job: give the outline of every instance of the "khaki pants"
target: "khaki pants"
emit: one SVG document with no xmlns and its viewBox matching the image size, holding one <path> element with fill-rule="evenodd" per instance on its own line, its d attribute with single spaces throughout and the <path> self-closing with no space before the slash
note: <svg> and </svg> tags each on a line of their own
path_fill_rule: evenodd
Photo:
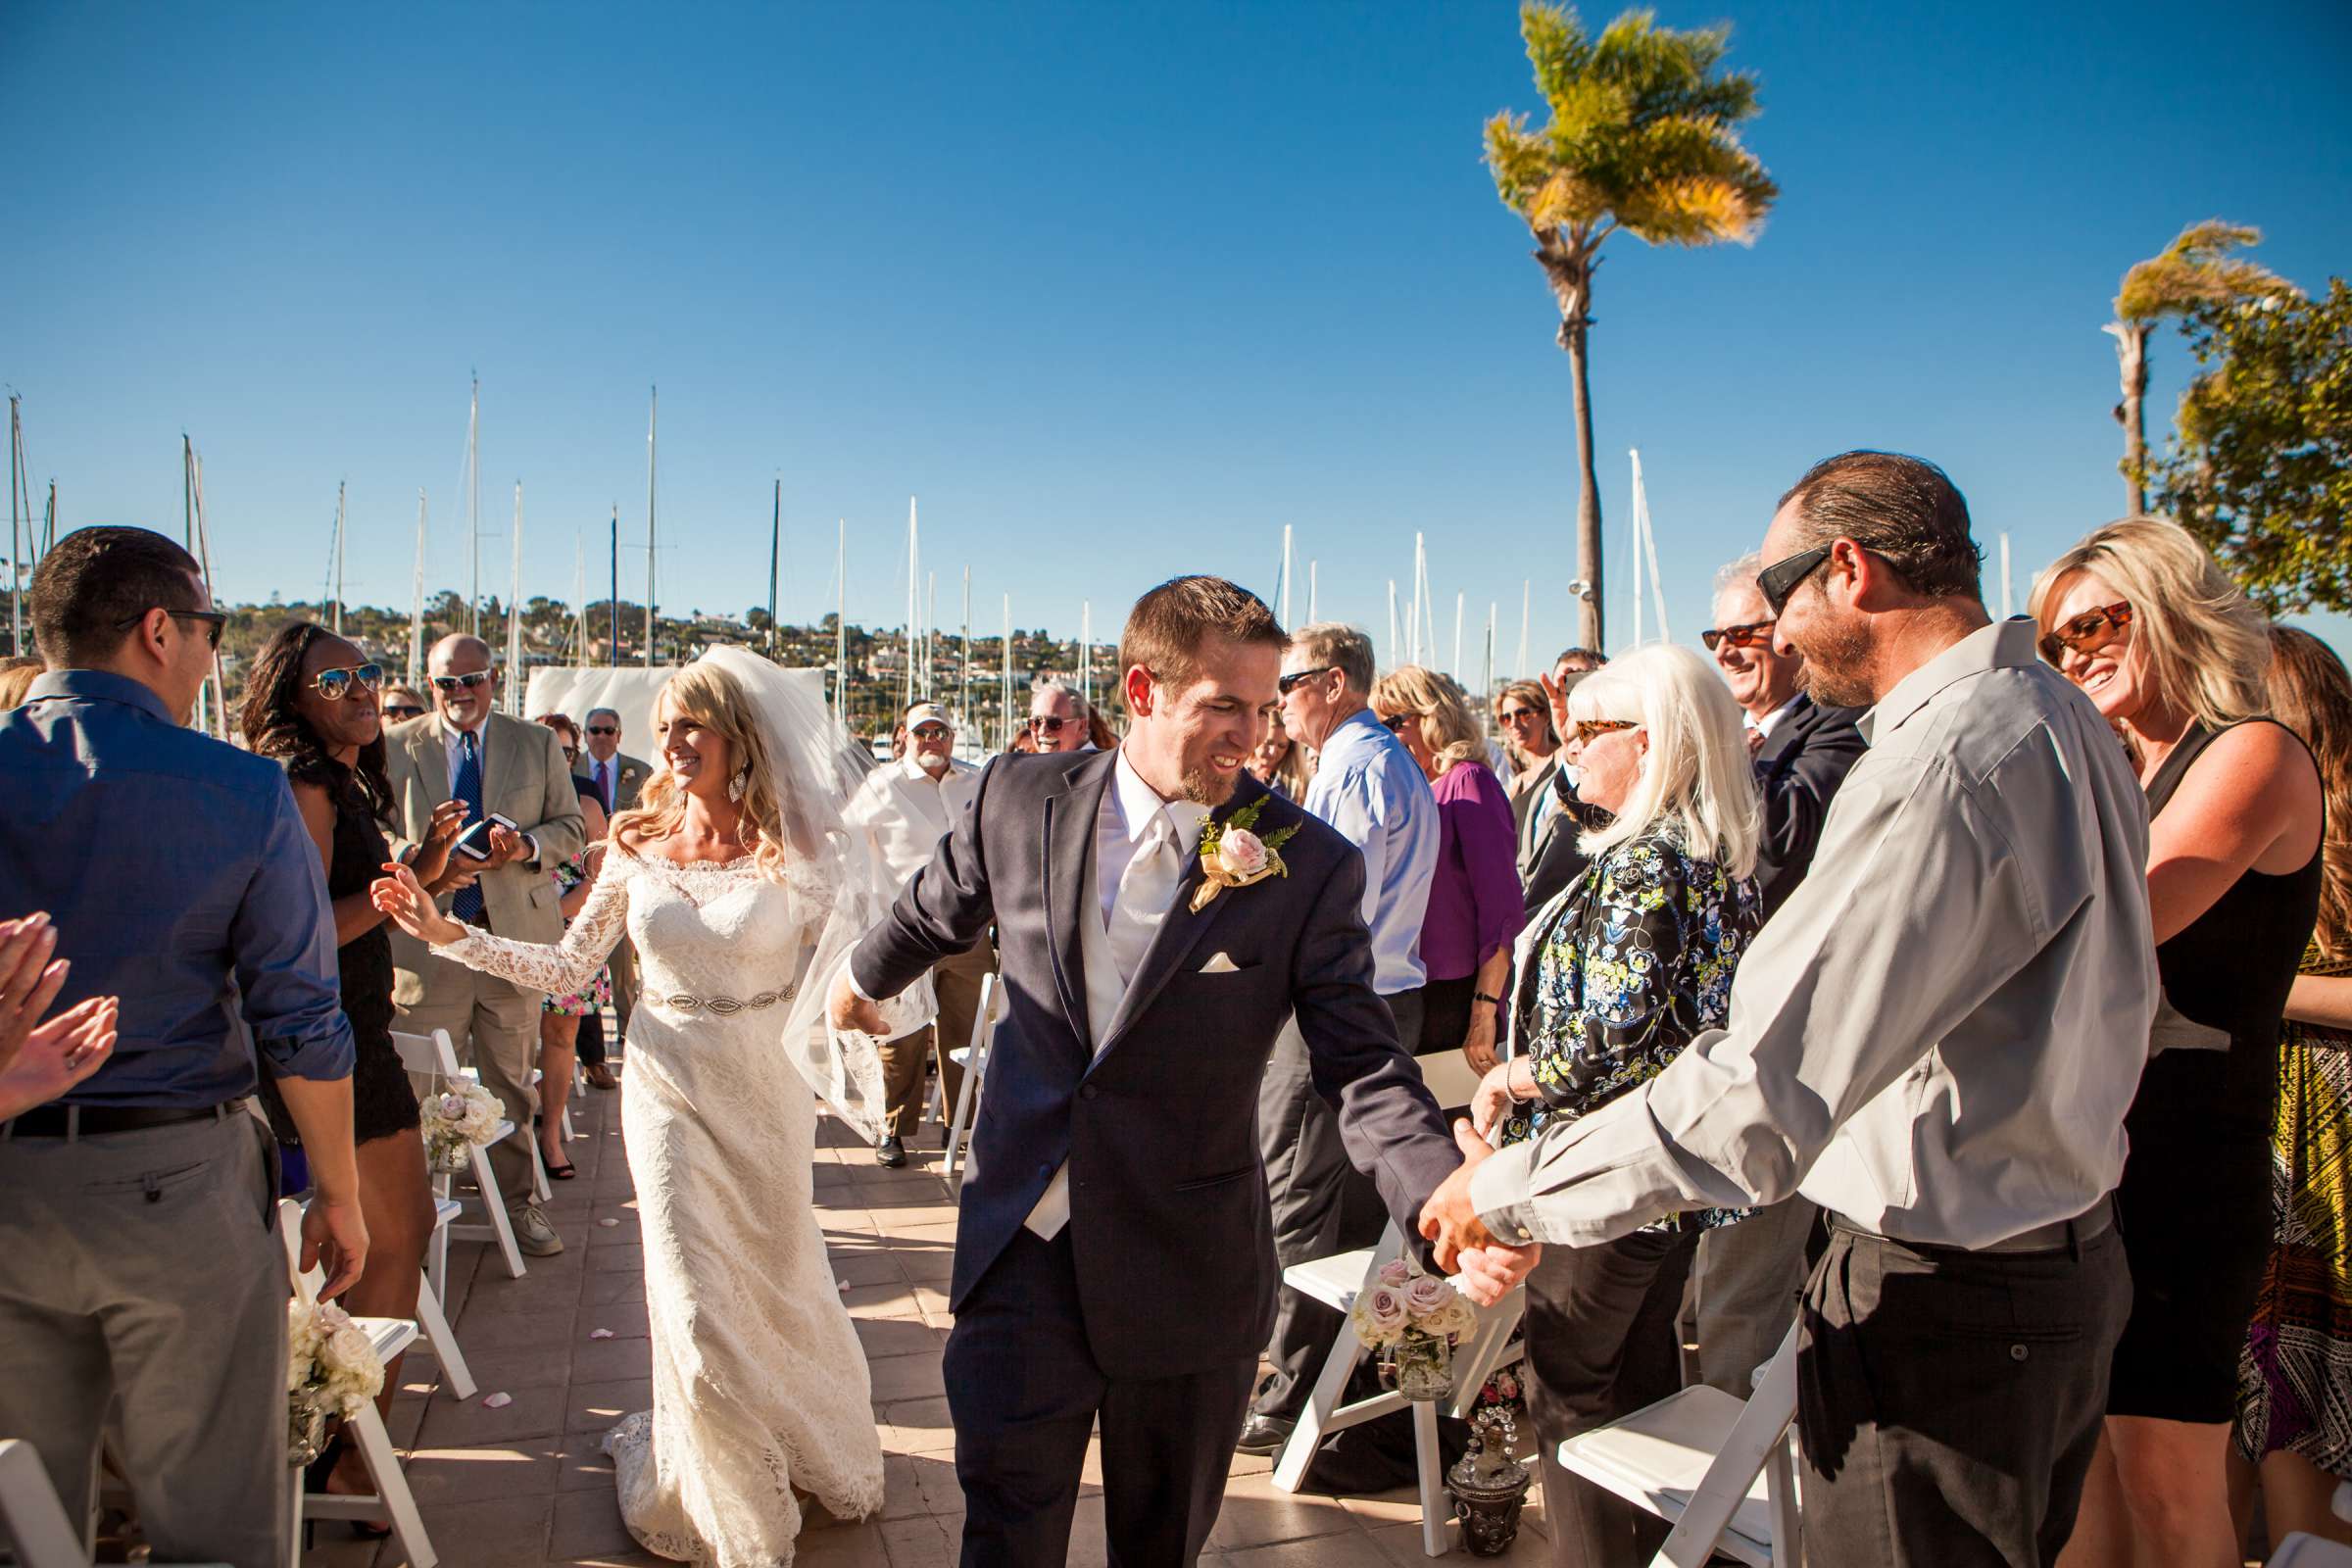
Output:
<svg viewBox="0 0 2352 1568">
<path fill-rule="evenodd" d="M 939 1057 L 944 1103 L 950 1116 L 961 1086 L 963 1068 L 949 1058 L 947 1052 L 967 1047 L 978 1010 L 982 981 L 995 968 L 996 955 L 986 940 L 962 954 L 942 961 L 931 971 L 939 1008 L 937 1021 L 880 1047 L 886 1102 L 885 1132 L 903 1139 L 915 1131 L 921 1118 L 924 1067 L 935 1052 Z"/>
<path fill-rule="evenodd" d="M 483 1085 L 498 1099 L 517 1132 L 487 1150 L 508 1209 L 516 1210 L 534 1201 L 530 1149 L 537 1099 L 530 1082 L 545 993 L 521 988 L 507 981 L 445 961 L 432 970 L 427 997 L 403 1008 L 397 1026 L 405 1033 L 429 1034 L 436 1029 L 447 1030 L 462 1063 L 478 1069 Z"/>
<path fill-rule="evenodd" d="M 87 1518 L 94 1464 L 110 1404 L 121 1403 L 119 1439 L 142 1526 L 159 1561 L 229 1563 L 236 1568 L 280 1568 L 284 1556 L 288 1267 L 275 1222 L 273 1147 L 266 1124 L 235 1108 L 223 1117 L 81 1139 L 15 1137 L 0 1140 L 0 1433 L 32 1441 L 75 1529 Z"/>
</svg>

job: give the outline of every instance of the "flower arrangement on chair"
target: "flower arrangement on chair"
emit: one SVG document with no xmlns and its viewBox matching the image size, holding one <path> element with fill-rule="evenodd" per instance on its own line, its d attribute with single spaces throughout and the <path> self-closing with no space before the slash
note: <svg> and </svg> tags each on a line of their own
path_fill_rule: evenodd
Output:
<svg viewBox="0 0 2352 1568">
<path fill-rule="evenodd" d="M 1396 1259 L 1383 1265 L 1374 1282 L 1358 1295 L 1349 1313 L 1358 1339 L 1378 1352 L 1381 1381 L 1411 1400 L 1437 1400 L 1450 1393 L 1452 1385 L 1451 1348 L 1477 1327 L 1475 1307 L 1444 1278 L 1427 1274 L 1410 1260 Z"/>
<path fill-rule="evenodd" d="M 455 1173 L 467 1168 L 473 1151 L 492 1142 L 503 1112 L 499 1101 L 478 1083 L 457 1079 L 423 1098 L 420 1106 L 420 1130 L 425 1146 L 429 1169 L 437 1173 Z"/>
<path fill-rule="evenodd" d="M 287 1378 L 290 1463 L 299 1468 L 318 1457 L 326 1418 L 330 1415 L 354 1416 L 383 1389 L 384 1367 L 369 1339 L 341 1307 L 331 1302 L 305 1301 L 296 1297 L 288 1302 L 289 1351 Z"/>
</svg>

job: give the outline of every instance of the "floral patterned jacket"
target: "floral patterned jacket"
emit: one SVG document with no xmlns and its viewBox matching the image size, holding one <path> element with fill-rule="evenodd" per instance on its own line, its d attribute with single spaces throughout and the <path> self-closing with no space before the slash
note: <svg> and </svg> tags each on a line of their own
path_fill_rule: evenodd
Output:
<svg viewBox="0 0 2352 1568">
<path fill-rule="evenodd" d="M 1726 1023 L 1734 972 L 1761 922 L 1761 898 L 1754 878 L 1736 878 L 1714 860 L 1691 858 L 1677 834 L 1650 833 L 1610 849 L 1537 915 L 1511 1002 L 1514 1054 L 1528 1057 L 1543 1100 L 1516 1109 L 1503 1125 L 1499 1143 L 1523 1142 L 1552 1120 L 1579 1118 L 1656 1075 L 1701 1032 Z M 1738 1215 L 1709 1211 L 1698 1223 L 1720 1223 Z"/>
</svg>

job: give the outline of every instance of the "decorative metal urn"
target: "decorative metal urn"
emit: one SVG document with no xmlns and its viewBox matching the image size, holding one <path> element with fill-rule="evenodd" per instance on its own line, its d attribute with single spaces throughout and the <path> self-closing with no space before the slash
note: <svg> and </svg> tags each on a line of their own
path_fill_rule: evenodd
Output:
<svg viewBox="0 0 2352 1568">
<path fill-rule="evenodd" d="M 1447 1483 L 1462 1529 L 1463 1545 L 1473 1556 L 1501 1556 L 1514 1543 L 1531 1478 L 1528 1468 L 1511 1456 L 1515 1429 L 1509 1406 L 1492 1405 L 1473 1416 L 1469 1448 L 1447 1473 Z"/>
</svg>

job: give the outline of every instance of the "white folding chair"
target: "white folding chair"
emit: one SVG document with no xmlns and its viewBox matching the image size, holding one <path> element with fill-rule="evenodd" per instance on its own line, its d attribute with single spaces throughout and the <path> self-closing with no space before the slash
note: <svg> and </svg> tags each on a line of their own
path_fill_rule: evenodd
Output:
<svg viewBox="0 0 2352 1568">
<path fill-rule="evenodd" d="M 1366 1352 L 1348 1314 L 1358 1294 L 1372 1284 L 1382 1266 L 1403 1255 L 1403 1238 L 1392 1222 L 1375 1248 L 1355 1250 L 1285 1268 L 1283 1283 L 1342 1313 L 1343 1324 L 1307 1402 L 1282 1451 L 1271 1481 L 1281 1491 L 1298 1492 L 1324 1438 L 1408 1405 L 1412 1413 L 1424 1553 L 1435 1558 L 1448 1550 L 1447 1525 L 1452 1514 L 1444 1488 L 1436 1401 L 1412 1401 L 1387 1391 L 1344 1404 L 1340 1402 L 1356 1365 Z M 1453 1394 L 1448 1412 L 1462 1418 L 1495 1369 L 1520 1358 L 1509 1343 L 1524 1310 L 1524 1289 L 1515 1289 L 1494 1307 L 1479 1309 L 1479 1329 L 1455 1349 Z"/>
<path fill-rule="evenodd" d="M 345 1418 L 345 1429 L 355 1443 L 378 1491 L 370 1494 L 307 1494 L 300 1469 L 289 1469 L 288 1568 L 300 1568 L 303 1524 L 305 1518 L 367 1519 L 388 1513 L 398 1543 L 412 1568 L 434 1568 L 438 1560 L 376 1404 L 368 1399 L 355 1416 Z M 279 1215 L 293 1291 L 305 1304 L 316 1301 L 324 1271 L 300 1268 L 302 1204 L 288 1199 L 280 1202 Z M 352 1321 L 369 1339 L 379 1358 L 388 1363 L 416 1341 L 418 1331 L 415 1320 L 356 1317 Z"/>
<path fill-rule="evenodd" d="M 2267 1568 L 2352 1568 L 2352 1548 L 2301 1532 L 2292 1532 L 2284 1538 L 2267 1563 Z"/>
<path fill-rule="evenodd" d="M 958 1168 L 963 1162 L 963 1134 L 976 1118 L 976 1101 L 985 1071 L 995 1024 L 1001 1011 L 1001 977 L 996 972 L 985 976 L 968 1045 L 949 1052 L 950 1058 L 964 1068 L 950 1130 L 943 1175 L 951 1182 L 958 1182 Z"/>
<path fill-rule="evenodd" d="M 498 1245 L 512 1278 L 521 1279 L 527 1270 L 512 1230 L 502 1193 L 485 1147 L 472 1150 L 470 1165 L 485 1212 L 485 1225 L 462 1225 L 446 1221 L 437 1225 L 427 1259 L 427 1279 L 436 1297 L 446 1301 L 447 1245 L 450 1238 L 493 1241 Z M 429 1037 L 391 1031 L 391 1038 L 406 1069 L 415 1077 L 428 1081 L 479 1081 L 459 1068 L 453 1044 L 445 1030 L 435 1030 Z M 448 1172 L 433 1174 L 433 1192 L 438 1201 L 453 1200 L 454 1177 Z M 500 1119 L 493 1144 L 518 1132 L 511 1120 Z"/>
<path fill-rule="evenodd" d="M 1792 1324 L 1772 1359 L 1757 1372 L 1754 1394 L 1745 1401 L 1707 1385 L 1694 1385 L 1605 1426 L 1563 1441 L 1557 1454 L 1560 1465 L 1675 1525 L 1650 1568 L 1699 1568 L 1717 1551 L 1756 1568 L 1802 1568 L 1801 1532 L 1789 1429 L 1796 1413 L 1796 1326 Z"/>
</svg>

